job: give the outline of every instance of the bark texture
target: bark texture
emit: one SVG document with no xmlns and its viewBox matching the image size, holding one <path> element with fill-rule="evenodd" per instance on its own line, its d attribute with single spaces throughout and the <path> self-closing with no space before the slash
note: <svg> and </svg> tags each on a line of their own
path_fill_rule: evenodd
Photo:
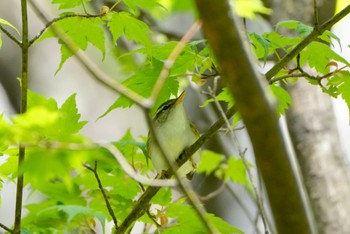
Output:
<svg viewBox="0 0 350 234">
<path fill-rule="evenodd" d="M 257 165 L 262 175 L 268 195 L 278 233 L 288 234 L 305 233 L 311 233 L 307 220 L 300 193 L 293 172 L 283 138 L 278 125 L 276 111 L 266 94 L 262 84 L 263 79 L 255 70 L 256 63 L 249 55 L 246 42 L 248 41 L 242 37 L 243 31 L 235 18 L 231 13 L 229 5 L 226 1 L 200 0 L 195 0 L 203 23 L 203 29 L 206 36 L 220 65 L 223 77 L 231 90 L 235 100 L 237 108 L 240 113 L 245 124 L 253 145 Z"/>
<path fill-rule="evenodd" d="M 333 110 L 331 99 L 328 95 L 322 93 L 319 87 L 314 87 L 303 80 L 299 80 L 295 85 L 288 86 L 288 90 L 292 97 L 293 103 L 286 114 L 288 127 L 310 200 L 319 234 L 346 234 L 350 233 L 350 222 L 348 216 L 350 213 L 350 185 L 347 171 L 349 166 L 345 161 L 337 130 L 336 119 Z M 298 1 L 292 0 L 271 0 L 270 5 L 275 12 L 271 18 L 273 23 L 283 20 L 295 19 L 305 23 L 313 25 L 315 21 L 313 7 L 313 0 L 302 0 Z M 321 23 L 332 16 L 334 9 L 335 1 L 318 1 L 319 14 Z"/>
</svg>

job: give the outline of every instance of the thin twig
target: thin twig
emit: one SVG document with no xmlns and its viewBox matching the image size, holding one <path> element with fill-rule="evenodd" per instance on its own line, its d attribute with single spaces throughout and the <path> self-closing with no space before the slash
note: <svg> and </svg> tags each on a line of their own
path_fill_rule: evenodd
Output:
<svg viewBox="0 0 350 234">
<path fill-rule="evenodd" d="M 205 195 L 201 195 L 200 198 L 201 202 L 209 200 L 217 196 L 221 193 L 222 193 L 225 188 L 226 183 L 225 182 L 221 182 L 221 184 L 218 188 L 211 192 Z"/>
<path fill-rule="evenodd" d="M 27 100 L 28 88 L 28 58 L 29 53 L 28 48 L 29 50 L 28 37 L 28 17 L 27 0 L 21 0 L 22 29 L 22 37 L 21 50 L 22 54 L 21 83 L 21 108 L 20 113 L 24 114 L 27 110 L 27 104 L 28 98 Z M 18 234 L 21 232 L 22 208 L 23 202 L 24 177 L 24 173 L 20 173 L 17 178 L 16 193 L 15 213 L 14 228 L 13 233 Z M 24 146 L 20 144 L 19 146 L 18 165 L 18 170 L 21 168 L 25 158 L 25 153 L 26 151 Z"/>
<path fill-rule="evenodd" d="M 319 81 L 317 80 L 320 80 L 316 77 L 309 75 L 311 74 L 305 73 L 297 73 L 295 74 L 288 74 L 276 77 L 273 77 L 273 78 L 269 80 L 269 84 L 272 84 L 278 81 L 284 80 L 288 78 L 300 78 L 307 77 L 311 79 Z"/>
<path fill-rule="evenodd" d="M 102 185 L 102 183 L 99 177 L 97 170 L 97 161 L 95 161 L 94 168 L 93 168 L 88 165 L 84 164 L 84 167 L 91 171 L 94 175 L 98 184 L 98 186 L 102 194 L 107 208 L 109 213 L 112 218 L 116 231 L 118 228 L 118 223 L 115 215 L 108 198 Z"/>
<path fill-rule="evenodd" d="M 232 139 L 232 141 L 235 147 L 238 151 L 240 157 L 243 163 L 248 176 L 248 178 L 252 186 L 254 195 L 263 224 L 265 232 L 265 233 L 269 233 L 267 231 L 266 219 L 264 215 L 262 201 L 259 194 L 254 182 L 252 174 L 249 168 L 249 164 L 246 159 L 245 156 L 245 152 L 241 147 L 236 135 L 235 134 L 231 125 L 226 117 L 225 113 L 221 106 L 216 97 L 217 83 L 219 76 L 214 79 L 213 89 L 212 90 L 210 86 L 209 88 L 209 92 L 219 112 L 224 119 L 225 121 L 226 126 L 229 130 L 230 135 Z"/>
<path fill-rule="evenodd" d="M 0 223 L 0 227 L 10 233 L 14 233 L 13 230 L 4 225 L 5 224 Z"/>
<path fill-rule="evenodd" d="M 191 40 L 196 32 L 200 29 L 201 25 L 201 21 L 196 21 L 190 28 L 177 44 L 170 54 L 168 58 L 166 60 L 155 85 L 152 91 L 151 96 L 152 100 L 156 100 L 165 82 L 165 81 L 169 74 L 170 70 L 174 63 L 175 63 L 176 59 L 186 46 L 187 42 Z"/>
<path fill-rule="evenodd" d="M 8 36 L 8 38 L 12 40 L 14 42 L 21 47 L 22 46 L 21 42 L 17 39 L 8 31 L 0 24 L 0 29 L 4 34 Z"/>
</svg>

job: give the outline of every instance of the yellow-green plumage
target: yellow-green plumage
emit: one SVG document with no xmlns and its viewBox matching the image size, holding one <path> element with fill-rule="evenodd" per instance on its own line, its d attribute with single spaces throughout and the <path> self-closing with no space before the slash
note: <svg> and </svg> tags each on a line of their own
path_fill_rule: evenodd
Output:
<svg viewBox="0 0 350 234">
<path fill-rule="evenodd" d="M 191 123 L 187 117 L 182 104 L 184 93 L 183 93 L 176 99 L 172 99 L 162 104 L 159 108 L 155 118 L 153 119 L 155 133 L 164 151 L 170 158 L 173 164 L 177 158 L 184 149 L 194 143 L 199 137 L 199 133 L 195 126 Z M 153 135 L 149 133 L 147 145 L 149 155 L 155 168 L 158 172 L 169 169 L 168 168 L 167 164 L 159 148 L 156 143 Z M 178 172 L 181 177 L 188 176 L 190 178 L 200 160 L 200 153 L 198 150 L 188 161 L 179 168 Z"/>
</svg>

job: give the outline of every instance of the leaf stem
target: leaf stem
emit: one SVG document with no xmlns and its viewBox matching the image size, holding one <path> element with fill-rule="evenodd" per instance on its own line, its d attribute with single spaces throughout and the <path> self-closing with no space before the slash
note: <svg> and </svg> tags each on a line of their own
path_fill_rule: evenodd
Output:
<svg viewBox="0 0 350 234">
<path fill-rule="evenodd" d="M 21 46 L 21 42 L 18 40 L 8 31 L 0 24 L 0 29 L 4 34 L 8 36 L 9 40 L 10 39 L 18 45 Z"/>
<path fill-rule="evenodd" d="M 6 226 L 4 224 L 0 223 L 0 227 L 10 233 L 14 233 L 13 230 L 12 230 Z"/>
<path fill-rule="evenodd" d="M 29 47 L 28 38 L 28 17 L 27 4 L 27 0 L 21 0 L 22 27 L 22 41 L 21 45 L 22 53 L 22 63 L 21 94 L 21 108 L 20 112 L 24 114 L 27 110 L 27 103 L 28 81 L 28 51 Z M 24 174 L 19 174 L 17 179 L 16 194 L 15 219 L 14 225 L 14 229 L 13 233 L 18 234 L 21 232 L 21 224 L 22 208 L 23 198 L 24 178 Z M 25 148 L 21 143 L 19 147 L 18 166 L 19 171 L 25 159 Z"/>
</svg>

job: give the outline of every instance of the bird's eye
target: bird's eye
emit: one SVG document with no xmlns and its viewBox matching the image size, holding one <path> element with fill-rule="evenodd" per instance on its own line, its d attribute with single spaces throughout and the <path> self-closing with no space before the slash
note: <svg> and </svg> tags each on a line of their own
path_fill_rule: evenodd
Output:
<svg viewBox="0 0 350 234">
<path fill-rule="evenodd" d="M 162 112 L 163 111 L 167 110 L 170 106 L 171 105 L 166 105 L 162 108 Z"/>
</svg>

